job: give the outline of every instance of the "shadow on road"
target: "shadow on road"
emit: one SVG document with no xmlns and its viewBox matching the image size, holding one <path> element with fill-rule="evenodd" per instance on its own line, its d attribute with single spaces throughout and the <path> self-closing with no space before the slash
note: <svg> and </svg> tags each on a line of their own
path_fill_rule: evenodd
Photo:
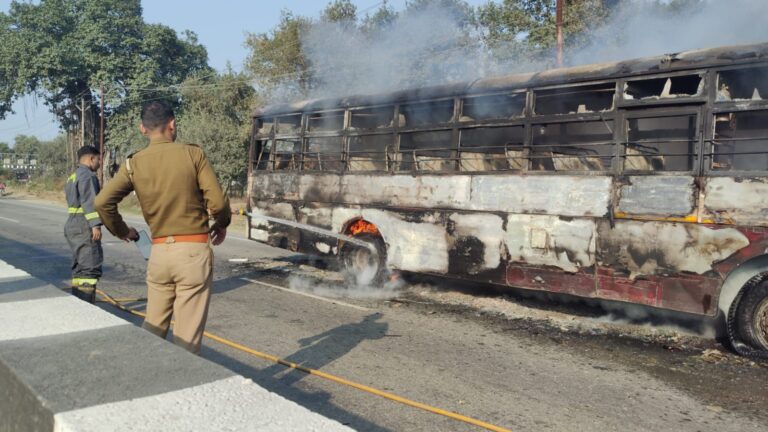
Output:
<svg viewBox="0 0 768 432">
<path fill-rule="evenodd" d="M 389 327 L 387 323 L 377 321 L 383 316 L 379 313 L 374 313 L 365 317 L 358 323 L 344 324 L 317 335 L 301 339 L 297 342 L 303 347 L 294 353 L 283 359 L 311 369 L 319 369 L 344 356 L 364 340 L 371 340 L 380 339 L 384 337 Z M 305 377 L 306 373 L 291 368 L 288 373 L 280 377 L 281 382 L 287 386 L 291 386 Z M 261 371 L 265 375 L 278 376 L 287 369 L 281 365 L 275 365 Z"/>
<path fill-rule="evenodd" d="M 306 407 L 311 410 L 362 431 L 384 432 L 389 430 L 373 423 L 334 404 L 331 400 L 333 395 L 324 391 L 309 392 L 294 385 L 308 375 L 306 373 L 277 364 L 261 369 L 251 366 L 217 350 L 204 347 L 203 356 L 252 380 L 266 389 Z M 344 356 L 364 340 L 383 338 L 388 328 L 388 323 L 378 321 L 382 315 L 378 312 L 365 317 L 358 323 L 344 324 L 317 335 L 298 340 L 302 348 L 283 359 L 309 368 L 318 369 Z"/>
</svg>

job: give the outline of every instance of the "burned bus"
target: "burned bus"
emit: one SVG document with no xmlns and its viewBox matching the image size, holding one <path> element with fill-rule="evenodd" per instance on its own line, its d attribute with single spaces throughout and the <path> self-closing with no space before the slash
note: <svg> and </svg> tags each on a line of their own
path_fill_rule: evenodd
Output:
<svg viewBox="0 0 768 432">
<path fill-rule="evenodd" d="M 388 269 L 445 276 L 493 284 L 624 302 L 724 319 L 735 347 L 742 352 L 768 353 L 768 47 L 768 43 L 691 51 L 655 57 L 483 79 L 467 83 L 382 94 L 268 106 L 255 113 L 250 153 L 248 196 L 249 211 L 248 238 L 274 246 L 310 254 L 337 255 L 351 272 L 372 266 L 371 282 Z M 370 251 L 343 240 L 350 237 L 363 239 L 376 248 Z M 349 237 L 322 236 L 323 230 Z"/>
</svg>

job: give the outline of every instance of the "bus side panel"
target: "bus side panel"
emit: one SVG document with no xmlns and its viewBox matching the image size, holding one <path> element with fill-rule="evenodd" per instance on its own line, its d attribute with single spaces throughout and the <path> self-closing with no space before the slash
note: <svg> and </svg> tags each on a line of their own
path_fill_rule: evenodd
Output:
<svg viewBox="0 0 768 432">
<path fill-rule="evenodd" d="M 721 278 L 714 268 L 715 263 L 725 260 L 750 244 L 748 237 L 735 228 L 711 227 L 697 224 L 656 221 L 631 221 L 619 220 L 613 226 L 607 221 L 598 222 L 597 259 L 602 267 L 598 281 L 598 297 L 604 298 L 621 299 L 687 312 L 712 315 L 716 312 L 716 300 Z"/>
<path fill-rule="evenodd" d="M 718 223 L 724 223 L 745 226 L 768 226 L 768 178 L 762 177 L 745 178 L 735 177 L 715 177 L 707 179 L 704 196 L 702 219 Z"/>
</svg>

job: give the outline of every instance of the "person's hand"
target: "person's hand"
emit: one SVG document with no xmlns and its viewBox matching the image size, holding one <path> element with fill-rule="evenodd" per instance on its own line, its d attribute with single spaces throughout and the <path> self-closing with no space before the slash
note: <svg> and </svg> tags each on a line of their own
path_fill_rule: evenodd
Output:
<svg viewBox="0 0 768 432">
<path fill-rule="evenodd" d="M 101 227 L 96 226 L 98 227 L 92 227 L 92 241 L 96 242 L 101 240 L 102 236 Z"/>
<path fill-rule="evenodd" d="M 215 225 L 210 229 L 211 240 L 213 245 L 217 246 L 223 243 L 226 237 L 226 232 L 227 232 L 226 228 L 222 228 Z"/>
<path fill-rule="evenodd" d="M 131 227 L 130 226 L 128 233 L 125 237 L 122 238 L 125 242 L 136 241 L 139 239 L 139 235 L 135 228 Z"/>
</svg>

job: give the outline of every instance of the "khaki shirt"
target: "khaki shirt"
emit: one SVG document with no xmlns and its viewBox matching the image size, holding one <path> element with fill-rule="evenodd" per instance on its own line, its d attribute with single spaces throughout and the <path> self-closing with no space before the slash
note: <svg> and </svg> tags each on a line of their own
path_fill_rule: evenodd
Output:
<svg viewBox="0 0 768 432">
<path fill-rule="evenodd" d="M 209 233 L 209 211 L 217 226 L 225 228 L 229 225 L 231 217 L 230 206 L 202 149 L 195 145 L 172 142 L 162 139 L 150 140 L 149 146 L 133 155 L 123 164 L 112 180 L 107 183 L 96 198 L 95 205 L 103 223 L 112 234 L 120 238 L 127 236 L 129 229 L 118 212 L 117 204 L 132 191 L 136 192 L 144 217 L 152 232 L 153 238 L 177 235 Z"/>
</svg>

